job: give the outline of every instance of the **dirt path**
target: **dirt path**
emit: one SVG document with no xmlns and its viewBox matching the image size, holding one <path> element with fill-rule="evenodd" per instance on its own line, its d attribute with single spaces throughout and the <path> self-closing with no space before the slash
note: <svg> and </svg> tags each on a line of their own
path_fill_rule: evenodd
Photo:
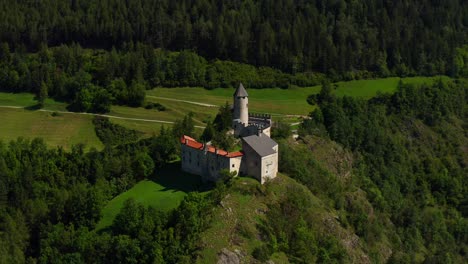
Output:
<svg viewBox="0 0 468 264">
<path fill-rule="evenodd" d="M 146 95 L 146 97 L 171 101 L 182 102 L 196 105 L 208 107 L 218 107 L 220 106 L 216 105 L 191 101 L 176 99 L 173 98 L 161 97 Z"/>
<path fill-rule="evenodd" d="M 193 101 L 183 100 L 165 97 L 160 97 L 148 95 L 145 96 L 147 97 L 164 100 L 180 102 L 192 104 L 207 107 L 219 107 L 219 105 L 216 105 L 205 103 Z M 304 115 L 288 114 L 272 113 L 268 113 L 274 116 L 294 117 L 308 118 L 308 116 Z"/>
<path fill-rule="evenodd" d="M 149 119 L 132 118 L 116 116 L 112 115 L 100 114 L 91 113 L 77 112 L 57 111 L 50 110 L 44 109 L 35 110 L 35 111 L 48 112 L 54 112 L 62 114 L 70 114 L 85 115 L 98 116 L 116 119 L 121 119 L 126 120 L 137 121 L 150 122 L 157 123 L 170 124 L 174 124 L 174 122 L 170 121 L 159 120 Z M 22 109 L 24 109 L 24 107 L 16 106 L 0 106 L 0 108 Z M 194 126 L 197 128 L 204 128 L 206 127 L 200 126 Z"/>
</svg>

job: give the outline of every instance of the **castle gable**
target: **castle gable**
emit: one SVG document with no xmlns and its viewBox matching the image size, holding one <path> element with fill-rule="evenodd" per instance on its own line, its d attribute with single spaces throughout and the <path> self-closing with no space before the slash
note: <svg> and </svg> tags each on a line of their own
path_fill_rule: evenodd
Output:
<svg viewBox="0 0 468 264">
<path fill-rule="evenodd" d="M 272 139 L 262 132 L 260 135 L 253 135 L 241 138 L 247 144 L 261 157 L 263 157 L 271 155 L 277 153 L 275 149 L 274 149 L 278 144 Z"/>
</svg>

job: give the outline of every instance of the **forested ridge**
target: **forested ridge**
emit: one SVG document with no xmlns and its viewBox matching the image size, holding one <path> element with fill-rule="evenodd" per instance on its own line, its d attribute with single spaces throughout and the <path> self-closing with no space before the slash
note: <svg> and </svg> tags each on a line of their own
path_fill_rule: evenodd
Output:
<svg viewBox="0 0 468 264">
<path fill-rule="evenodd" d="M 327 137 L 341 144 L 353 152 L 355 185 L 365 191 L 367 201 L 357 199 L 350 194 L 343 191 L 344 185 L 328 189 L 336 207 L 346 212 L 341 218 L 340 222 L 345 225 L 353 225 L 355 232 L 368 244 L 370 253 L 381 258 L 385 251 L 382 247 L 386 238 L 391 242 L 392 254 L 388 260 L 393 263 L 423 262 L 428 263 L 456 263 L 466 261 L 468 240 L 468 215 L 467 126 L 468 95 L 466 82 L 445 83 L 441 81 L 431 86 L 424 85 L 420 87 L 402 84 L 394 95 L 381 95 L 368 101 L 346 97 L 340 98 L 333 95 L 333 87 L 326 84 L 316 99 L 320 107 L 311 114 L 312 119 L 304 121 L 299 130 L 303 137 L 310 135 Z M 321 177 L 312 178 L 296 169 L 292 159 L 293 153 L 283 152 L 281 156 L 290 162 L 284 166 L 289 173 L 317 191 L 317 182 Z M 373 245 L 380 245 L 372 249 Z"/>
<path fill-rule="evenodd" d="M 85 47 L 110 49 L 114 47 L 119 48 L 130 42 L 142 42 L 154 47 L 177 51 L 189 49 L 210 60 L 215 58 L 252 64 L 258 66 L 270 66 L 291 73 L 313 71 L 332 74 L 346 74 L 351 77 L 358 71 L 377 72 L 382 75 L 397 74 L 417 74 L 432 75 L 439 74 L 458 75 L 464 66 L 459 63 L 467 49 L 462 50 L 467 38 L 468 4 L 464 0 L 441 1 L 420 0 L 416 1 L 402 1 L 366 0 L 358 1 L 340 0 L 332 1 L 254 0 L 219 1 L 211 0 L 191 1 L 187 0 L 179 1 L 163 0 L 103 1 L 78 0 L 74 1 L 1 1 L 0 6 L 0 42 L 8 42 L 15 49 L 38 50 L 41 45 L 57 46 L 63 44 L 78 43 Z"/>
<path fill-rule="evenodd" d="M 272 133 L 280 143 L 280 171 L 296 181 L 279 176 L 279 181 L 263 186 L 258 183 L 236 184 L 237 179 L 226 178 L 204 195 L 194 192 L 188 195 L 177 209 L 166 213 L 128 200 L 110 227 L 95 231 L 96 224 L 102 216 L 101 210 L 107 201 L 132 187 L 136 182 L 148 178 L 178 155 L 177 135 L 187 134 L 197 138 L 218 137 L 230 112 L 221 106 L 219 115 L 203 134 L 195 131 L 191 114 L 177 122 L 171 130 L 163 128 L 158 136 L 135 142 L 135 132 L 110 123 L 105 119 L 95 119 L 97 133 L 109 139 L 104 150 L 84 152 L 82 144 L 67 152 L 60 148 L 48 148 L 42 140 L 18 140 L 0 144 L 0 262 L 79 263 L 194 263 L 207 245 L 200 242 L 206 229 L 216 225 L 211 220 L 216 209 L 227 210 L 223 202 L 237 192 L 257 200 L 266 199 L 263 221 L 250 223 L 237 219 L 241 225 L 235 232 L 236 239 L 255 239 L 257 245 L 252 251 L 241 249 L 252 258 L 264 262 L 276 254 L 283 254 L 292 263 L 346 263 L 352 261 L 400 263 L 463 263 L 467 258 L 468 247 L 467 132 L 468 92 L 464 81 L 439 82 L 429 86 L 415 86 L 402 84 L 394 95 L 382 94 L 368 101 L 346 97 L 335 97 L 333 85 L 325 84 L 321 92 L 310 101 L 320 106 L 299 127 L 300 140 L 296 141 L 276 128 Z M 333 216 L 330 220 L 324 220 L 324 211 Z M 279 186 L 285 189 L 279 194 L 272 194 Z M 352 234 L 354 243 L 347 241 Z"/>
</svg>

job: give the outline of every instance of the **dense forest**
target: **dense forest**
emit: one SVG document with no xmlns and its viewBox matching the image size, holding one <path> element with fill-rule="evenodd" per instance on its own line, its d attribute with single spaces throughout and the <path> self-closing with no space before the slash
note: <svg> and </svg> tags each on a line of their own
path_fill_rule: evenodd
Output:
<svg viewBox="0 0 468 264">
<path fill-rule="evenodd" d="M 74 145 L 70 151 L 65 151 L 61 148 L 48 148 L 42 139 L 27 140 L 20 138 L 6 144 L 0 141 L 0 263 L 81 263 L 182 263 L 189 263 L 196 248 L 198 235 L 209 222 L 209 209 L 217 203 L 220 196 L 216 188 L 208 196 L 192 193 L 187 196 L 176 210 L 166 213 L 153 208 L 146 208 L 131 200 L 127 201 L 111 227 L 103 232 L 98 232 L 94 229 L 101 216 L 101 210 L 110 199 L 132 187 L 136 182 L 153 176 L 155 170 L 177 157 L 177 139 L 174 135 L 194 133 L 193 121 L 188 117 L 175 123 L 172 130 L 163 128 L 158 136 L 148 139 L 138 141 L 135 132 L 114 124 L 103 118 L 96 118 L 94 122 L 96 131 L 106 146 L 101 152 L 93 149 L 85 153 L 83 145 Z"/>
<path fill-rule="evenodd" d="M 412 1 L 366 0 L 358 1 L 344 0 L 324 1 L 320 0 L 306 1 L 282 0 L 246 0 L 224 1 L 207 0 L 193 1 L 188 0 L 178 1 L 165 0 L 101 1 L 82 0 L 68 1 L 34 1 L 23 0 L 19 1 L 1 1 L 0 6 L 0 42 L 8 42 L 14 50 L 39 50 L 41 45 L 56 46 L 63 44 L 79 43 L 84 47 L 110 49 L 114 47 L 119 49 L 128 43 L 144 43 L 154 47 L 177 51 L 189 49 L 210 60 L 217 58 L 251 64 L 257 66 L 269 66 L 291 73 L 314 71 L 331 74 L 343 74 L 351 78 L 363 71 L 375 72 L 383 76 L 391 74 L 405 75 L 412 74 L 434 75 L 438 74 L 459 75 L 463 67 L 463 58 L 466 54 L 468 15 L 468 3 L 463 0 L 439 1 L 422 0 Z"/>
</svg>

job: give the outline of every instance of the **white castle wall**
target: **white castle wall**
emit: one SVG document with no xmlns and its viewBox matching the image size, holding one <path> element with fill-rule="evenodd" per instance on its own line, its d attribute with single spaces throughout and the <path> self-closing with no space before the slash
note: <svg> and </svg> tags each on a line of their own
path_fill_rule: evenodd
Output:
<svg viewBox="0 0 468 264">
<path fill-rule="evenodd" d="M 278 153 L 276 153 L 262 158 L 261 161 L 261 181 L 260 179 L 261 184 L 263 184 L 267 181 L 276 177 L 278 170 Z"/>
<path fill-rule="evenodd" d="M 202 181 L 217 181 L 221 177 L 220 172 L 221 170 L 226 169 L 232 172 L 236 171 L 236 177 L 240 171 L 242 156 L 238 157 L 234 157 L 230 158 L 226 156 L 218 155 L 212 152 L 206 152 L 202 149 L 198 149 L 187 146 L 182 143 L 182 147 L 181 156 L 182 170 L 186 172 L 202 176 Z"/>
</svg>

